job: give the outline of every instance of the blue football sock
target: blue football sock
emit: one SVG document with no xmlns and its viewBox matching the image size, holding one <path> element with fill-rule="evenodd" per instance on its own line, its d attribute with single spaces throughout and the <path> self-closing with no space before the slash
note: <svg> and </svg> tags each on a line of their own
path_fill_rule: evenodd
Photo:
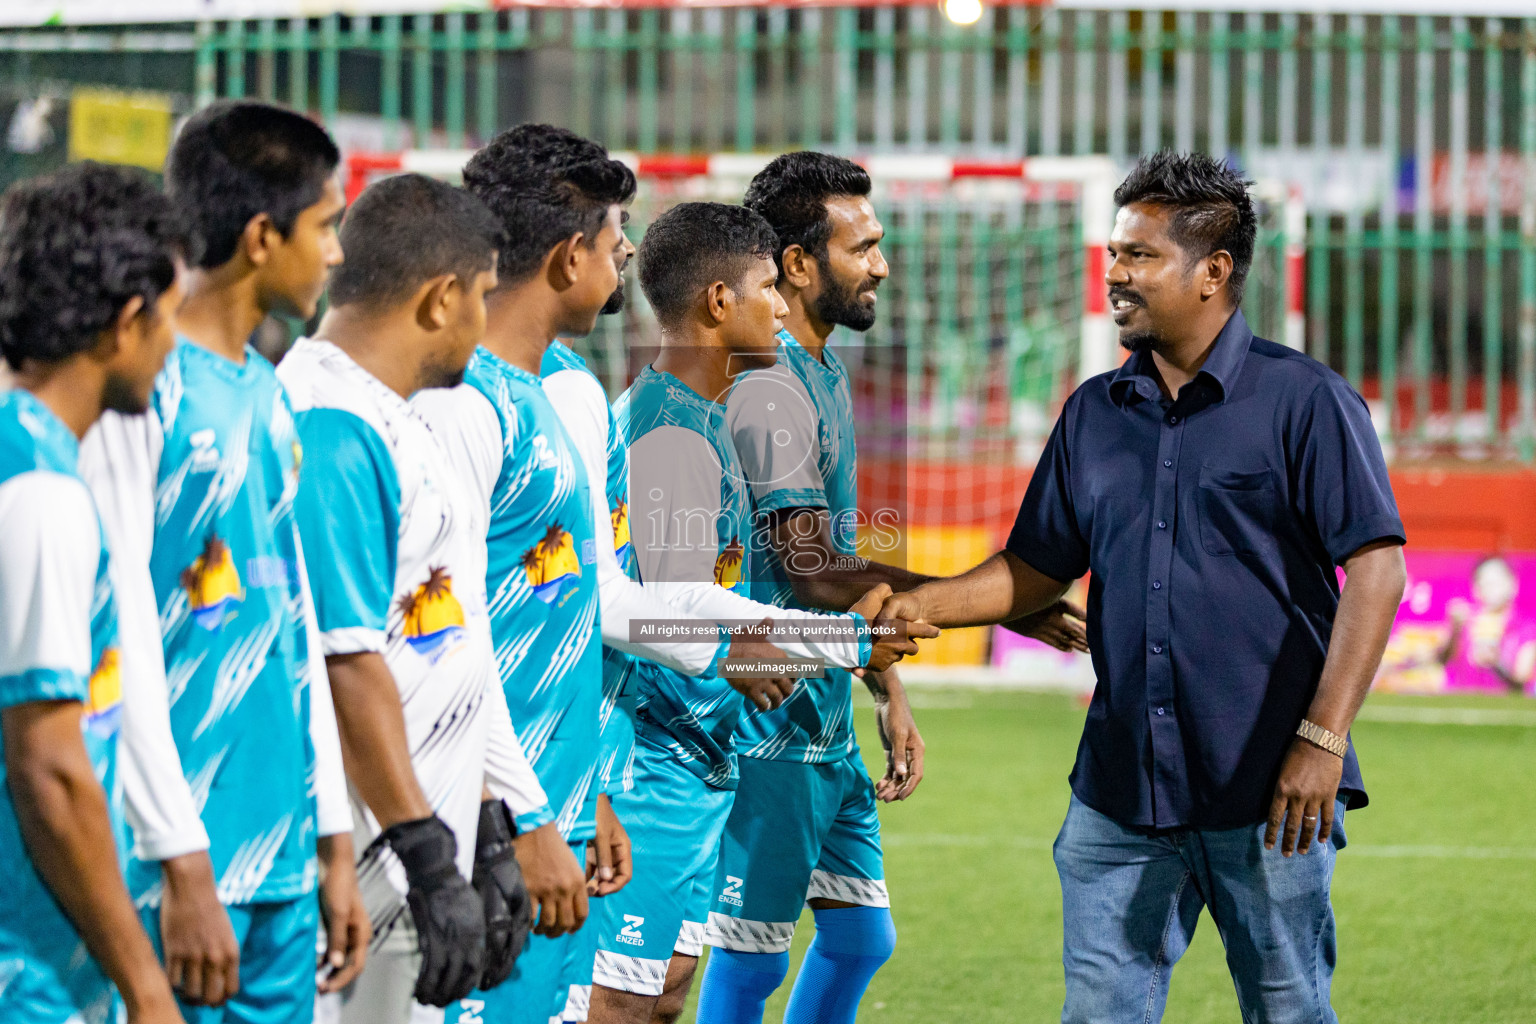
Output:
<svg viewBox="0 0 1536 1024">
<path fill-rule="evenodd" d="M 814 911 L 817 932 L 801 966 L 790 997 L 783 1024 L 853 1024 L 859 1003 L 871 979 L 894 951 L 896 932 L 890 912 L 887 908 L 856 907 Z"/>
<path fill-rule="evenodd" d="M 738 952 L 716 947 L 711 949 L 702 983 L 697 1012 L 697 1024 L 762 1024 L 766 1000 L 784 980 L 789 966 L 789 952 L 771 953 Z"/>
</svg>

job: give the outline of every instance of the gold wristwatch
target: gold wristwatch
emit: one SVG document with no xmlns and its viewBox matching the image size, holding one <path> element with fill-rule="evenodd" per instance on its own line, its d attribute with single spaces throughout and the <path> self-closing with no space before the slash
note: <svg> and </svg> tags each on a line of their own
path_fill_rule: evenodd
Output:
<svg viewBox="0 0 1536 1024">
<path fill-rule="evenodd" d="M 1304 719 L 1296 730 L 1296 735 L 1301 737 L 1342 759 L 1346 755 L 1348 748 L 1348 743 L 1347 739 L 1308 720 Z"/>
</svg>

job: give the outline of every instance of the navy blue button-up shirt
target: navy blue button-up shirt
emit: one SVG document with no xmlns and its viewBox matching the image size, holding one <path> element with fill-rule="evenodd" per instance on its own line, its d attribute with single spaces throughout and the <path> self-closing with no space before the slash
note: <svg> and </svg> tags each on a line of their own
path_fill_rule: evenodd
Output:
<svg viewBox="0 0 1536 1024">
<path fill-rule="evenodd" d="M 1147 353 L 1133 354 L 1119 370 L 1090 379 L 1069 398 L 1034 472 L 1007 549 L 1049 577 L 1066 582 L 1090 572 L 1088 632 L 1097 681 L 1071 781 L 1081 801 L 1127 826 L 1232 828 L 1265 820 L 1284 754 L 1316 691 L 1340 594 L 1336 566 L 1370 541 L 1404 539 L 1383 456 L 1364 402 L 1339 375 L 1300 353 L 1253 336 L 1240 311 L 1226 323 L 1200 372 L 1173 401 L 1163 397 Z M 1352 746 L 1344 765 L 1339 794 L 1354 808 L 1367 802 Z"/>
</svg>

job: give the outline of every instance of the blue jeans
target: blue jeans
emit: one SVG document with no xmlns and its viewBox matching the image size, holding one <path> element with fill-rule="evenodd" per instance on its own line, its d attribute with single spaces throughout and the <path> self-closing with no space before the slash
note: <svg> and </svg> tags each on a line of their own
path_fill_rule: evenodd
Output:
<svg viewBox="0 0 1536 1024">
<path fill-rule="evenodd" d="M 1208 908 L 1221 936 L 1245 1024 L 1337 1024 L 1328 998 L 1336 959 L 1335 926 L 1329 895 L 1336 854 L 1345 845 L 1343 802 L 1337 804 L 1331 840 L 1288 858 L 1263 846 L 1264 825 L 1218 830 L 1179 829 L 1156 832 L 1123 826 L 1073 797 L 1053 851 L 1063 893 L 1066 998 L 1062 1024 L 1151 1024 L 1163 1018 L 1172 968 L 1190 944 L 1202 908 Z"/>
</svg>

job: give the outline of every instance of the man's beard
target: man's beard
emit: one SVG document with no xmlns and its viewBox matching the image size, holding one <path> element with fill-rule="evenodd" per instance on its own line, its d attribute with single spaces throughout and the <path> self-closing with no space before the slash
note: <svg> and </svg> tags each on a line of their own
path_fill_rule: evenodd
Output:
<svg viewBox="0 0 1536 1024">
<path fill-rule="evenodd" d="M 1164 337 L 1158 332 L 1152 329 L 1143 328 L 1132 330 L 1120 330 L 1119 345 L 1129 352 L 1134 353 L 1159 350 L 1163 347 Z"/>
<path fill-rule="evenodd" d="M 624 284 L 621 278 L 619 285 L 606 301 L 598 315 L 613 315 L 622 311 L 625 304 L 625 295 Z"/>
<path fill-rule="evenodd" d="M 819 319 L 825 323 L 845 326 L 855 331 L 862 332 L 871 328 L 876 320 L 876 307 L 874 303 L 864 304 L 858 297 L 861 292 L 878 288 L 878 281 L 872 278 L 865 281 L 857 288 L 846 287 L 829 275 L 825 287 L 815 301 L 814 308 Z"/>
<path fill-rule="evenodd" d="M 1161 333 L 1153 328 L 1144 327 L 1128 329 L 1119 328 L 1119 345 L 1130 353 L 1159 350 L 1163 345 L 1164 339 Z M 1119 287 L 1109 288 L 1107 299 L 1111 306 L 1117 301 L 1125 300 L 1145 309 L 1145 304 L 1138 293 Z"/>
</svg>

